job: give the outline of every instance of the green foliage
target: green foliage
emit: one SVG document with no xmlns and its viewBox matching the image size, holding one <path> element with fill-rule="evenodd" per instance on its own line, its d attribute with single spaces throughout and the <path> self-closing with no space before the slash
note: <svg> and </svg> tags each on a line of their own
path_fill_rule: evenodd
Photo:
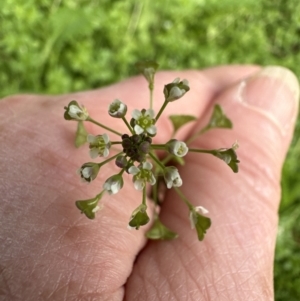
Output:
<svg viewBox="0 0 300 301">
<path fill-rule="evenodd" d="M 178 130 L 180 128 L 184 125 L 192 121 L 195 121 L 197 118 L 195 116 L 189 115 L 170 115 L 169 118 L 171 120 L 173 127 L 173 134 L 175 134 Z"/>
<path fill-rule="evenodd" d="M 208 124 L 205 128 L 201 130 L 202 133 L 208 130 L 215 128 L 232 128 L 232 126 L 233 126 L 231 121 L 224 113 L 221 106 L 218 104 L 217 103 L 214 107 L 212 115 Z"/>
<path fill-rule="evenodd" d="M 79 121 L 77 127 L 77 129 L 75 139 L 75 146 L 78 148 L 86 143 L 87 141 L 88 132 L 86 130 L 84 125 L 82 121 Z"/>
<path fill-rule="evenodd" d="M 178 234 L 174 232 L 169 229 L 160 221 L 158 217 L 157 218 L 154 223 L 150 230 L 146 233 L 146 237 L 153 240 L 172 240 L 178 237 Z"/>
<path fill-rule="evenodd" d="M 176 69 L 199 68 L 222 64 L 245 64 L 282 65 L 292 69 L 299 77 L 300 53 L 299 25 L 300 5 L 299 0 L 221 0 L 167 0 L 163 1 L 135 0 L 120 1 L 97 0 L 64 0 L 60 1 L 34 0 L 2 0 L 0 14 L 0 76 L 1 96 L 24 92 L 45 93 L 62 93 L 100 87 L 137 73 L 134 64 L 142 59 L 154 59 L 161 64 L 161 69 Z M 300 270 L 300 250 L 299 241 L 294 234 L 297 223 L 294 212 L 300 205 L 299 171 L 300 147 L 299 139 L 295 138 L 283 171 L 283 194 L 280 212 L 280 228 L 283 232 L 278 237 L 275 265 L 275 287 L 277 300 L 300 300 L 299 277 L 297 281 L 294 274 Z M 300 128 L 299 123 L 294 137 L 299 137 Z"/>
</svg>

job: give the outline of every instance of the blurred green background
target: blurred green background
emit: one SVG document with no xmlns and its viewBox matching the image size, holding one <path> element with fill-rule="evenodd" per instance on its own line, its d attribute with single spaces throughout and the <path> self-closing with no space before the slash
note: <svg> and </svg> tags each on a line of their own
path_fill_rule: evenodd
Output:
<svg viewBox="0 0 300 301">
<path fill-rule="evenodd" d="M 138 0 L 117 1 L 112 0 L 1 0 L 0 12 L 0 97 L 21 92 L 48 93 L 62 93 L 99 87 L 120 80 L 136 73 L 134 66 L 135 61 L 149 58 L 158 61 L 162 69 L 175 69 L 200 68 L 222 64 L 237 63 L 287 66 L 300 77 L 300 0 L 166 0 L 162 1 Z M 300 301 L 300 174 L 298 165 L 300 161 L 300 142 L 299 137 L 300 123 L 298 122 L 292 146 L 283 169 L 282 186 L 283 190 L 280 211 L 280 224 L 276 249 L 275 272 L 275 284 L 276 300 Z"/>
</svg>

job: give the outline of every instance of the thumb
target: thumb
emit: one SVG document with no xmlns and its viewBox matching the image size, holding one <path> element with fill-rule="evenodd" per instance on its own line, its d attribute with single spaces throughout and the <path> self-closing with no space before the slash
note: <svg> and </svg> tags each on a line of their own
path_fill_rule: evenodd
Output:
<svg viewBox="0 0 300 301">
<path fill-rule="evenodd" d="M 190 229 L 187 209 L 174 192 L 170 191 L 162 208 L 162 221 L 179 234 L 179 239 L 172 242 L 172 249 L 162 242 L 150 244 L 139 258 L 137 265 L 146 265 L 148 256 L 153 252 L 151 269 L 159 267 L 160 258 L 164 258 L 163 275 L 170 275 L 167 282 L 163 282 L 163 277 L 153 277 L 154 272 L 149 271 L 142 277 L 145 293 L 151 286 L 161 288 L 157 291 L 164 292 L 163 283 L 174 288 L 173 292 L 179 300 L 190 291 L 194 300 L 228 299 L 251 300 L 260 296 L 265 300 L 271 300 L 273 295 L 273 262 L 277 222 L 277 211 L 280 198 L 280 172 L 292 136 L 298 108 L 299 86 L 296 77 L 288 70 L 281 67 L 267 67 L 250 77 L 226 89 L 216 98 L 200 119 L 198 127 L 202 128 L 207 122 L 214 104 L 219 103 L 233 122 L 234 126 L 233 130 L 212 130 L 200 137 L 192 144 L 193 148 L 215 149 L 230 146 L 235 140 L 239 141 L 240 147 L 237 151 L 240 162 L 240 172 L 235 174 L 221 161 L 210 155 L 190 154 L 186 157 L 186 164 L 180 172 L 183 182 L 182 191 L 194 205 L 201 205 L 209 210 L 212 224 L 203 242 L 196 242 L 197 234 Z M 132 277 L 131 285 L 138 286 L 138 280 Z M 175 257 L 183 268 L 178 269 L 173 258 Z M 149 280 L 147 275 L 152 275 L 153 279 Z M 149 282 L 149 288 L 144 286 Z M 180 279 L 186 279 L 182 283 Z"/>
</svg>

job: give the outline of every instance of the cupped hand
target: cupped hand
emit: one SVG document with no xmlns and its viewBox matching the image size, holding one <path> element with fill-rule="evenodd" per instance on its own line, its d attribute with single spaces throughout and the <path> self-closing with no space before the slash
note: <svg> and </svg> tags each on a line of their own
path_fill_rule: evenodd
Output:
<svg viewBox="0 0 300 301">
<path fill-rule="evenodd" d="M 174 114 L 188 114 L 198 116 L 196 124 L 190 124 L 180 131 L 179 139 L 185 139 L 208 122 L 214 104 L 219 103 L 235 126 L 232 130 L 211 130 L 194 141 L 192 146 L 211 149 L 230 147 L 237 139 L 240 147 L 237 151 L 240 162 L 240 171 L 236 175 L 221 160 L 206 154 L 187 154 L 185 166 L 179 168 L 183 182 L 182 191 L 195 206 L 201 205 L 208 209 L 212 224 L 203 242 L 199 242 L 195 231 L 190 228 L 188 209 L 173 190 L 167 191 L 160 215 L 163 223 L 180 235 L 174 241 L 147 241 L 144 235 L 149 226 L 141 227 L 139 231 L 129 230 L 127 226 L 131 213 L 141 202 L 141 194 L 134 189 L 129 175 L 125 175 L 123 188 L 118 194 L 104 197 L 104 207 L 91 222 L 74 205 L 75 200 L 92 198 L 102 190 L 103 181 L 119 170 L 112 163 L 102 169 L 97 179 L 88 186 L 81 183 L 76 171 L 83 163 L 89 161 L 87 147 L 74 149 L 74 134 L 77 123 L 63 120 L 64 106 L 74 99 L 87 108 L 93 118 L 123 133 L 128 133 L 122 121 L 111 118 L 107 113 L 108 104 L 117 97 L 127 104 L 129 113 L 135 108 L 140 109 L 148 106 L 147 84 L 141 76 L 102 89 L 59 96 L 19 95 L 0 100 L 0 196 L 0 300 L 124 300 L 273 300 L 273 259 L 278 218 L 277 211 L 280 198 L 280 177 L 282 164 L 291 139 L 297 114 L 299 90 L 297 79 L 290 71 L 280 67 L 226 66 L 199 71 L 161 72 L 156 75 L 154 110 L 158 111 L 163 102 L 163 86 L 177 77 L 189 79 L 191 89 L 183 98 L 169 104 L 157 124 L 158 134 L 155 138 L 156 143 L 164 143 L 169 140 L 172 128 L 167 116 Z M 103 129 L 87 123 L 88 132 L 102 135 Z"/>
</svg>

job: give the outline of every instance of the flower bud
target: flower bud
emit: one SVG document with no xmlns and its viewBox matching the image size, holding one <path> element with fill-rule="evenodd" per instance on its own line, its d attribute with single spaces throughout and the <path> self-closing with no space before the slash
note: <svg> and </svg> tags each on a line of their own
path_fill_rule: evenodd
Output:
<svg viewBox="0 0 300 301">
<path fill-rule="evenodd" d="M 83 164 L 80 169 L 78 169 L 77 173 L 79 174 L 84 182 L 88 182 L 88 183 L 95 179 L 97 176 L 100 168 L 99 164 L 91 162 L 86 162 L 88 163 Z"/>
<path fill-rule="evenodd" d="M 188 151 L 188 147 L 187 147 L 186 143 L 185 143 L 181 141 L 175 140 L 177 139 L 172 139 L 166 144 L 167 148 L 168 151 L 172 154 L 179 157 L 182 157 L 186 155 Z"/>
<path fill-rule="evenodd" d="M 107 179 L 105 183 L 103 184 L 103 188 L 110 194 L 115 194 L 119 192 L 119 191 L 123 186 L 123 179 L 121 175 L 120 174 L 116 174 Z"/>
<path fill-rule="evenodd" d="M 66 120 L 72 120 L 83 121 L 87 119 L 89 115 L 85 107 L 81 106 L 75 101 L 74 100 L 70 102 L 67 107 L 64 107 L 65 110 L 64 117 Z"/>
<path fill-rule="evenodd" d="M 182 184 L 182 180 L 179 174 L 178 169 L 172 166 L 168 166 L 170 167 L 166 167 L 164 171 L 164 178 L 168 189 L 172 188 L 173 187 L 180 187 Z"/>
<path fill-rule="evenodd" d="M 125 116 L 127 111 L 127 107 L 124 103 L 117 99 L 116 99 L 109 105 L 109 109 L 108 112 L 111 117 L 117 118 L 121 118 Z"/>
<path fill-rule="evenodd" d="M 151 144 L 147 141 L 143 141 L 139 146 L 139 149 L 142 153 L 147 154 L 149 153 Z"/>
<path fill-rule="evenodd" d="M 123 168 L 127 166 L 128 162 L 126 158 L 126 156 L 120 155 L 116 158 L 116 159 L 115 163 L 118 167 Z"/>
<path fill-rule="evenodd" d="M 172 83 L 165 85 L 164 90 L 165 100 L 169 102 L 174 101 L 184 96 L 186 92 L 187 92 L 190 90 L 188 81 L 185 79 L 182 81 L 181 82 L 179 78 L 176 78 Z"/>
</svg>

